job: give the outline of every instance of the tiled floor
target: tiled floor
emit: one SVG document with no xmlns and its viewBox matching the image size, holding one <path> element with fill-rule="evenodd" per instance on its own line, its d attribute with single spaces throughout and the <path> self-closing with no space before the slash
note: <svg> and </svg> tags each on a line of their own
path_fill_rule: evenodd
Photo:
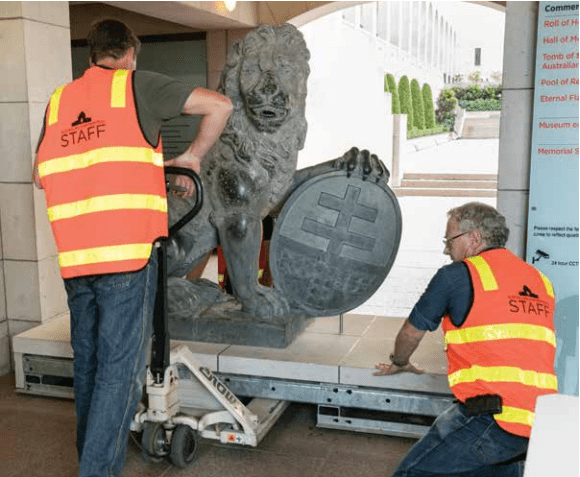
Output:
<svg viewBox="0 0 580 477">
<path fill-rule="evenodd" d="M 130 441 L 124 477 L 271 477 L 359 477 L 390 476 L 396 465 L 415 441 L 411 439 L 316 428 L 316 408 L 310 405 L 292 404 L 256 448 L 227 446 L 208 440 L 202 440 L 199 459 L 186 469 L 179 469 L 166 462 L 154 464 L 143 461 L 136 443 Z M 0 376 L 0 475 L 7 477 L 75 477 L 77 469 L 75 446 L 75 418 L 73 402 L 68 400 L 21 395 L 14 391 L 14 375 Z"/>
</svg>

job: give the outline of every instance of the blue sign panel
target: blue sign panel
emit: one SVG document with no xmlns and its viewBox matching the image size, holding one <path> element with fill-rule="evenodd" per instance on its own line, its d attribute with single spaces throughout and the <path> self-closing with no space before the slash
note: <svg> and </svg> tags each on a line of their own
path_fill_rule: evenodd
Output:
<svg viewBox="0 0 580 477">
<path fill-rule="evenodd" d="M 579 359 L 578 348 L 579 304 L 579 137 L 579 2 L 540 2 L 536 58 L 536 67 L 528 227 L 527 260 L 544 273 L 553 283 L 556 294 L 555 322 L 557 338 L 556 369 L 561 394 L 579 395 Z"/>
</svg>

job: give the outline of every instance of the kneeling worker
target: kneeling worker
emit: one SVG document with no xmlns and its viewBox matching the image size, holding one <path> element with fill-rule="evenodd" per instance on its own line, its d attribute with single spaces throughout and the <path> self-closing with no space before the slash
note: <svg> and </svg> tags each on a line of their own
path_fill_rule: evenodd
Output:
<svg viewBox="0 0 580 477">
<path fill-rule="evenodd" d="M 555 298 L 552 284 L 542 273 L 504 248 L 509 233 L 505 219 L 496 209 L 485 204 L 474 202 L 449 210 L 444 249 L 454 262 L 439 269 L 398 333 L 389 363 L 378 363 L 376 375 L 389 375 L 404 372 L 422 373 L 408 361 L 427 330 L 434 332 L 442 321 L 447 356 L 449 386 L 459 402 L 439 416 L 429 431 L 407 454 L 392 477 L 462 476 L 519 477 L 523 476 L 523 460 L 528 446 L 537 396 L 557 393 L 557 380 L 554 369 L 556 342 L 553 320 Z"/>
</svg>

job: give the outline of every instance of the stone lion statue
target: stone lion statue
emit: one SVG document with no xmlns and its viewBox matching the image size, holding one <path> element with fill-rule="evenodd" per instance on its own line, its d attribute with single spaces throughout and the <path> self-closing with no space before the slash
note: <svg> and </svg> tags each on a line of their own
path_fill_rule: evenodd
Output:
<svg viewBox="0 0 580 477">
<path fill-rule="evenodd" d="M 288 302 L 279 290 L 258 285 L 258 265 L 262 231 L 262 219 L 280 206 L 293 190 L 305 180 L 322 171 L 337 168 L 362 168 L 366 176 L 379 180 L 388 180 L 388 172 L 377 158 L 366 151 L 353 148 L 342 157 L 314 167 L 296 171 L 298 153 L 303 147 L 307 130 L 305 107 L 310 55 L 302 35 L 293 25 L 286 24 L 279 26 L 260 26 L 232 48 L 222 75 L 220 91 L 231 99 L 234 109 L 226 129 L 202 162 L 201 177 L 204 188 L 204 204 L 199 214 L 168 243 L 169 298 L 170 312 L 180 313 L 187 309 L 192 315 L 206 307 L 234 300 L 245 314 L 254 316 L 271 317 L 290 313 Z M 226 261 L 234 297 L 226 296 L 210 282 L 181 279 L 217 246 L 221 245 Z M 170 223 L 176 222 L 191 206 L 191 200 L 169 195 Z"/>
</svg>

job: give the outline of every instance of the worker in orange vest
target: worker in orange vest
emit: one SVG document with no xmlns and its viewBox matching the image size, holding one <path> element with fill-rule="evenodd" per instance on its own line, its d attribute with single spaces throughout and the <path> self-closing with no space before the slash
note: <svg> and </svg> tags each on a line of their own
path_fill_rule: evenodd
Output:
<svg viewBox="0 0 580 477">
<path fill-rule="evenodd" d="M 450 389 L 459 402 L 439 416 L 427 434 L 410 450 L 392 477 L 469 476 L 522 476 L 524 460 L 533 423 L 537 396 L 558 392 L 554 366 L 556 340 L 553 319 L 555 300 L 552 284 L 542 273 L 504 248 L 509 233 L 505 219 L 497 210 L 486 204 L 473 202 L 449 210 L 444 250 L 454 262 L 439 269 L 398 333 L 389 363 L 378 363 L 375 375 L 390 375 L 403 372 L 422 373 L 408 361 L 427 330 L 434 331 L 442 322 L 448 363 L 448 378 Z"/>
<path fill-rule="evenodd" d="M 34 184 L 45 191 L 49 219 L 57 245 L 59 262 L 67 293 L 71 319 L 71 338 L 74 355 L 74 385 L 77 416 L 77 445 L 80 477 L 121 477 L 130 423 L 143 387 L 157 281 L 157 254 L 152 251 L 157 238 L 167 237 L 168 225 L 164 165 L 187 167 L 199 173 L 201 159 L 216 141 L 228 120 L 232 107 L 227 97 L 203 88 L 192 89 L 184 83 L 156 73 L 135 70 L 140 42 L 128 26 L 118 20 L 104 20 L 94 24 L 88 36 L 90 66 L 80 78 L 59 88 L 52 94 L 47 108 L 33 172 Z M 164 163 L 159 131 L 162 122 L 181 114 L 202 115 L 202 121 L 196 137 L 182 155 Z M 184 196 L 191 196 L 196 188 L 189 178 L 180 175 L 176 183 L 186 189 Z"/>
</svg>

